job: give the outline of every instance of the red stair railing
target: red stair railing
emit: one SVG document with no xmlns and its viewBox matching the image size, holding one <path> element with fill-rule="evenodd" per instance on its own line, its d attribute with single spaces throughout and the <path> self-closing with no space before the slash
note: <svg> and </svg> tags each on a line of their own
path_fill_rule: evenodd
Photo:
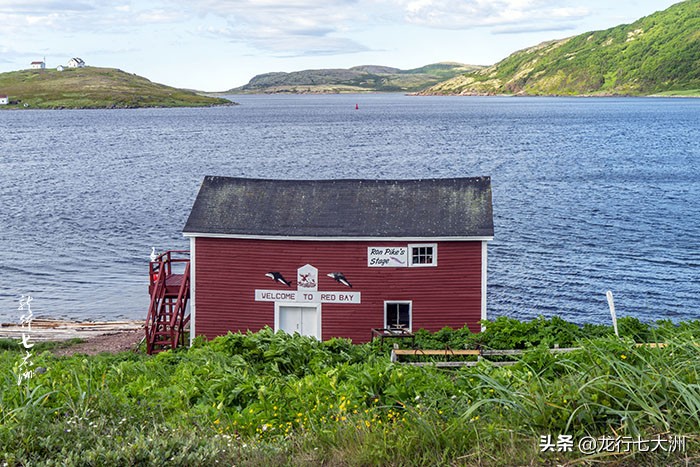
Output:
<svg viewBox="0 0 700 467">
<path fill-rule="evenodd" d="M 149 288 L 151 299 L 145 325 L 147 353 L 151 354 L 169 349 L 175 349 L 179 344 L 184 346 L 184 332 L 189 321 L 189 315 L 185 316 L 190 290 L 190 269 L 189 258 L 174 257 L 177 255 L 190 255 L 187 250 L 172 250 L 159 255 L 155 260 L 150 262 L 149 273 Z M 184 263 L 184 270 L 183 274 L 173 273 L 173 264 Z M 176 290 L 174 284 L 178 285 Z"/>
</svg>

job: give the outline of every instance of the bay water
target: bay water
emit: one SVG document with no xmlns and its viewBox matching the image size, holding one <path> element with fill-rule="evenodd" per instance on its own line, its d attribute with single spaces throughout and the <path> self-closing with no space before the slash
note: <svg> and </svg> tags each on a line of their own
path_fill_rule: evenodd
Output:
<svg viewBox="0 0 700 467">
<path fill-rule="evenodd" d="M 152 245 L 159 251 L 190 247 L 181 232 L 204 175 L 299 179 L 314 178 L 415 178 L 492 176 L 495 240 L 488 245 L 488 317 L 505 315 L 521 319 L 557 315 L 574 322 L 609 323 L 610 317 L 604 292 L 613 290 L 618 316 L 635 316 L 644 321 L 700 319 L 700 99 L 630 98 L 413 97 L 394 94 L 367 95 L 314 95 L 230 96 L 239 106 L 208 108 L 104 110 L 0 111 L 0 322 L 17 323 L 20 317 L 19 296 L 31 294 L 33 314 L 58 319 L 93 320 L 144 319 L 148 304 L 147 282 L 148 260 Z"/>
</svg>

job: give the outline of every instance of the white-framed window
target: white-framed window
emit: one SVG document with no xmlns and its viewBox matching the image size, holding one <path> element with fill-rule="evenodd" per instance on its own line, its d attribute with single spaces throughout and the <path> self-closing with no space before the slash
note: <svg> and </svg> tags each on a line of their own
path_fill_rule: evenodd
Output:
<svg viewBox="0 0 700 467">
<path fill-rule="evenodd" d="M 385 328 L 398 328 L 410 331 L 412 330 L 412 301 L 384 301 L 384 312 L 385 318 L 384 320 Z"/>
<path fill-rule="evenodd" d="M 408 244 L 409 264 L 410 267 L 416 267 L 437 266 L 437 244 L 433 243 L 433 244 Z"/>
</svg>

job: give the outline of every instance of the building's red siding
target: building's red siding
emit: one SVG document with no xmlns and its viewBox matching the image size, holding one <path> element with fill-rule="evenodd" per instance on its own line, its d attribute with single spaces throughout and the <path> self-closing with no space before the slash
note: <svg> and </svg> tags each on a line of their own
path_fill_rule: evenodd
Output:
<svg viewBox="0 0 700 467">
<path fill-rule="evenodd" d="M 405 246 L 410 242 L 357 241 L 307 241 L 195 238 L 195 333 L 210 338 L 232 331 L 256 331 L 265 326 L 274 327 L 274 303 L 254 301 L 255 289 L 287 289 L 284 285 L 274 282 L 263 274 L 276 270 L 293 282 L 292 289 L 296 290 L 297 269 L 308 263 L 319 269 L 318 291 L 345 291 L 349 289 L 325 275 L 330 272 L 342 272 L 353 285 L 352 291 L 361 292 L 361 304 L 345 304 L 325 303 L 321 304 L 322 338 L 347 337 L 356 342 L 369 341 L 372 328 L 384 327 L 384 301 L 412 301 L 413 331 L 423 328 L 434 332 L 446 326 L 458 328 L 468 324 L 472 331 L 478 332 L 481 315 L 481 241 L 437 242 L 438 265 L 434 267 L 373 268 L 367 267 L 367 248 L 371 246 Z"/>
</svg>

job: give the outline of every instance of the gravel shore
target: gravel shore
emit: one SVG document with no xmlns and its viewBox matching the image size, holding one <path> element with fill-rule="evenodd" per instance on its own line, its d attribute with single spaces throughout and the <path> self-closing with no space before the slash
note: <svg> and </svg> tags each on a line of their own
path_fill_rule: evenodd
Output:
<svg viewBox="0 0 700 467">
<path fill-rule="evenodd" d="M 79 354 L 93 355 L 104 352 L 112 353 L 135 350 L 144 337 L 143 321 L 87 322 L 77 322 L 61 321 L 37 318 L 31 321 L 31 331 L 27 326 L 23 327 L 17 324 L 0 324 L 0 338 L 7 339 L 15 339 L 21 344 L 23 334 L 30 336 L 30 342 L 49 341 L 64 341 L 72 339 L 80 339 L 84 342 L 56 349 L 52 352 L 60 356 Z"/>
</svg>

